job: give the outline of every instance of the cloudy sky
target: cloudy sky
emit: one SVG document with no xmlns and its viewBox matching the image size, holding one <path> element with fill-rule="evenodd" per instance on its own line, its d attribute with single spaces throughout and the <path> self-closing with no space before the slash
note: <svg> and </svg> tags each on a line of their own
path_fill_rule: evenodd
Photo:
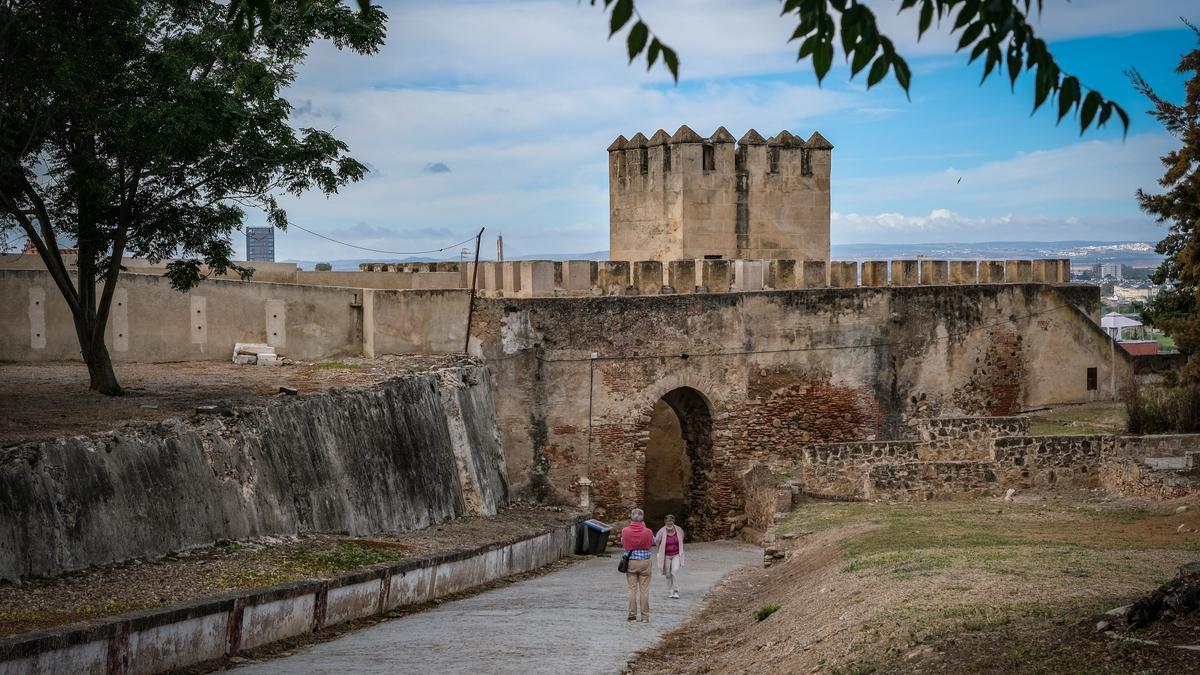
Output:
<svg viewBox="0 0 1200 675">
<path fill-rule="evenodd" d="M 774 0 L 639 0 L 639 11 L 654 30 L 681 55 L 681 78 L 677 86 L 662 69 L 627 64 L 622 41 L 607 41 L 607 18 L 598 8 L 571 0 L 529 0 L 521 2 L 384 2 L 390 20 L 386 48 L 368 58 L 317 45 L 289 93 L 297 125 L 332 129 L 373 172 L 331 199 L 311 195 L 286 203 L 293 223 L 357 245 L 394 251 L 416 251 L 452 244 L 487 226 L 488 238 L 502 232 L 509 255 L 606 250 L 608 214 L 606 148 L 614 137 L 687 124 L 705 136 L 723 124 L 737 137 L 753 126 L 766 137 L 784 128 L 806 136 L 818 129 L 833 145 L 833 243 L 1096 239 L 1100 240 L 1159 239 L 1163 229 L 1138 211 L 1133 195 L 1138 186 L 1152 187 L 1161 169 L 1157 158 L 1175 144 L 1158 127 L 1121 72 L 1135 66 L 1163 93 L 1182 98 L 1182 79 L 1173 72 L 1179 56 L 1197 43 L 1178 16 L 1200 20 L 1191 2 L 1164 0 L 1136 4 L 1120 0 L 1048 1 L 1037 25 L 1063 68 L 1127 107 L 1133 122 L 1126 140 L 1116 127 L 1080 136 L 1076 123 L 1056 125 L 1049 106 L 1032 116 L 1032 79 L 1020 78 L 1014 95 L 1002 77 L 979 86 L 980 64 L 966 66 L 966 54 L 953 54 L 953 41 L 935 29 L 918 44 L 914 12 L 896 16 L 896 0 L 871 3 L 914 72 L 910 102 L 890 78 L 867 93 L 864 72 L 854 81 L 840 61 L 819 88 L 808 64 L 797 64 L 788 38 L 795 26 Z M 372 256 L 295 230 L 277 234 L 277 259 L 339 259 Z"/>
</svg>

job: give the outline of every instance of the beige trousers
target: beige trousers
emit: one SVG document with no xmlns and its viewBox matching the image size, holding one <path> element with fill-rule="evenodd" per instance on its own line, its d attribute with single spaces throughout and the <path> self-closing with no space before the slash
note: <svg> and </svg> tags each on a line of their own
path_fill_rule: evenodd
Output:
<svg viewBox="0 0 1200 675">
<path fill-rule="evenodd" d="M 627 578 L 628 588 L 628 615 L 635 618 L 637 614 L 639 588 L 640 590 L 640 605 L 642 618 L 648 618 L 649 612 L 649 596 L 651 581 L 651 560 L 630 560 L 628 564 Z"/>
</svg>

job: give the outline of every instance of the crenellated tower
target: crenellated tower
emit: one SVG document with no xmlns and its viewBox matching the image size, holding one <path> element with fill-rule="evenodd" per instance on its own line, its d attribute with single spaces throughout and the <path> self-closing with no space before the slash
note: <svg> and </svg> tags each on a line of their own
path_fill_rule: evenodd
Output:
<svg viewBox="0 0 1200 675">
<path fill-rule="evenodd" d="M 705 139 L 684 124 L 672 136 L 660 129 L 649 138 L 639 132 L 629 139 L 619 136 L 609 148 L 610 216 L 610 257 L 615 260 L 667 260 L 711 258 L 786 259 L 829 260 L 831 143 L 815 131 L 807 141 L 785 130 L 767 140 L 752 128 L 738 141 L 722 126 Z"/>
</svg>

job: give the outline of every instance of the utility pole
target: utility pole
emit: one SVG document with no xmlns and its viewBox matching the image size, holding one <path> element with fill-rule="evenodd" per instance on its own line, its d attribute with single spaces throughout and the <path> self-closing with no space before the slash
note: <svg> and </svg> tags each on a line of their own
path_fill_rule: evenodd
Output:
<svg viewBox="0 0 1200 675">
<path fill-rule="evenodd" d="M 475 298 L 479 256 L 481 241 L 485 229 L 482 226 L 476 237 L 475 248 L 474 262 L 471 273 L 471 281 L 470 296 L 464 346 L 464 353 L 469 354 L 469 349 L 471 328 Z"/>
<path fill-rule="evenodd" d="M 504 262 L 503 245 L 503 240 L 502 235 L 498 235 L 496 241 L 497 253 L 496 262 Z"/>
</svg>

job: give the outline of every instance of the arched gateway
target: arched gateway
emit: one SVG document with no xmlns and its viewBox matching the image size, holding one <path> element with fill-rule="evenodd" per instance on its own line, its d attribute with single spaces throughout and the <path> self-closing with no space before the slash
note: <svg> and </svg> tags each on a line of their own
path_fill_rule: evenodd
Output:
<svg viewBox="0 0 1200 675">
<path fill-rule="evenodd" d="M 717 472 L 713 449 L 712 409 L 706 398 L 698 391 L 689 387 L 680 387 L 665 393 L 654 405 L 645 454 L 644 486 L 643 501 L 648 523 L 656 528 L 661 525 L 663 516 L 671 512 L 693 538 L 712 538 L 719 533 L 718 512 L 716 500 Z"/>
</svg>

